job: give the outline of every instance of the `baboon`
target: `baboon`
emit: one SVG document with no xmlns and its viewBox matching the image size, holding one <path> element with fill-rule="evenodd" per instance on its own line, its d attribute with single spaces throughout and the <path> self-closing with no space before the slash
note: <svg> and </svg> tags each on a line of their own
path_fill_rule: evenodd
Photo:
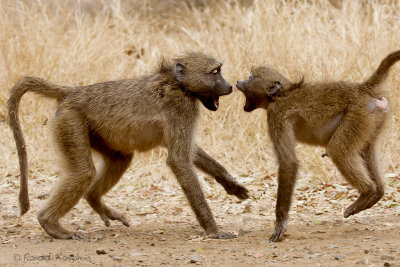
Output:
<svg viewBox="0 0 400 267">
<path fill-rule="evenodd" d="M 89 204 L 100 216 L 108 227 L 111 220 L 118 220 L 128 227 L 129 223 L 123 215 L 104 204 L 101 197 L 117 183 L 132 160 L 134 151 L 145 151 L 161 145 L 168 149 L 167 163 L 175 175 L 205 233 L 214 238 L 234 238 L 232 234 L 219 232 L 211 211 L 206 201 L 192 164 L 213 177 L 224 187 L 228 194 L 232 194 L 241 199 L 249 198 L 247 189 L 237 183 L 227 170 L 213 159 L 193 141 L 199 112 L 199 101 L 210 111 L 216 111 L 219 106 L 219 97 L 232 93 L 232 87 L 223 77 L 221 73 L 222 63 L 213 58 L 202 53 L 190 52 L 179 58 L 172 60 L 161 60 L 158 68 L 153 74 L 129 80 L 112 81 L 78 87 L 53 84 L 40 78 L 24 77 L 12 89 L 8 102 L 10 126 L 14 134 L 20 163 L 21 181 L 19 200 L 22 215 L 29 210 L 29 202 L 27 180 L 27 156 L 25 144 L 18 117 L 19 102 L 24 93 L 31 91 L 46 97 L 57 99 L 58 105 L 54 122 L 56 143 L 63 157 L 66 172 L 52 191 L 50 198 L 39 213 L 38 220 L 45 231 L 54 238 L 66 239 L 82 237 L 80 233 L 74 233 L 67 230 L 60 225 L 59 221 L 78 201 L 84 195 Z M 91 153 L 91 149 L 100 153 L 104 159 L 104 168 L 97 176 Z"/>
<path fill-rule="evenodd" d="M 400 51 L 396 51 L 383 59 L 375 73 L 362 83 L 334 82 L 305 83 L 303 79 L 299 82 L 292 82 L 277 71 L 268 67 L 258 67 L 252 69 L 250 77 L 246 80 L 238 81 L 236 87 L 245 94 L 246 100 L 243 110 L 250 112 L 257 108 L 263 108 L 267 110 L 268 130 L 279 163 L 278 176 L 278 190 L 276 208 L 276 223 L 274 232 L 270 238 L 272 242 L 281 240 L 287 227 L 288 216 L 298 168 L 298 161 L 295 151 L 295 145 L 296 141 L 312 145 L 325 147 L 328 155 L 348 182 L 359 191 L 360 197 L 344 211 L 344 217 L 348 217 L 373 206 L 384 194 L 384 187 L 376 154 L 376 143 L 384 125 L 387 116 L 388 102 L 382 95 L 383 91 L 380 85 L 388 75 L 389 68 L 400 59 Z"/>
</svg>

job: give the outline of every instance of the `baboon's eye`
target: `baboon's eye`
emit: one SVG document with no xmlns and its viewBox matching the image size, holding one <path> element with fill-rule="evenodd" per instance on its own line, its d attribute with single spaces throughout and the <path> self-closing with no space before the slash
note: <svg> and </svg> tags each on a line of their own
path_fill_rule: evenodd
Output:
<svg viewBox="0 0 400 267">
<path fill-rule="evenodd" d="M 220 68 L 216 68 L 218 69 L 215 69 L 210 73 L 214 74 L 218 74 L 220 72 Z"/>
</svg>

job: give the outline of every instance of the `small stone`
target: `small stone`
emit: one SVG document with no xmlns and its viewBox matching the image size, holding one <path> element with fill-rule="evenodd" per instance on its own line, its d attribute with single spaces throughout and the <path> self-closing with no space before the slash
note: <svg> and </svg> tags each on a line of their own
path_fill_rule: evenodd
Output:
<svg viewBox="0 0 400 267">
<path fill-rule="evenodd" d="M 7 234 L 12 234 L 17 232 L 16 229 L 9 229 L 7 232 Z"/>
<path fill-rule="evenodd" d="M 175 255 L 174 258 L 176 260 L 184 260 L 185 256 L 184 258 L 184 255 Z"/>
<path fill-rule="evenodd" d="M 389 262 L 385 262 L 384 265 L 386 267 L 391 267 L 391 264 Z"/>
<path fill-rule="evenodd" d="M 241 227 L 238 232 L 238 236 L 241 236 L 247 234 L 245 233 L 249 233 L 250 232 L 243 229 Z"/>
<path fill-rule="evenodd" d="M 338 255 L 334 255 L 336 256 L 334 257 L 336 260 L 340 260 L 344 259 L 344 256 L 340 254 L 336 254 Z"/>
<path fill-rule="evenodd" d="M 45 194 L 43 194 L 36 197 L 40 200 L 43 200 L 47 199 L 50 195 L 47 193 Z"/>
<path fill-rule="evenodd" d="M 91 221 L 90 220 L 86 220 L 85 223 L 86 224 L 91 224 Z"/>
<path fill-rule="evenodd" d="M 155 243 L 151 243 L 150 246 L 155 246 Z"/>
<path fill-rule="evenodd" d="M 354 264 L 359 265 L 366 265 L 368 261 L 367 259 L 363 259 L 363 260 L 358 261 Z"/>
<path fill-rule="evenodd" d="M 372 251 L 369 249 L 365 249 L 364 252 L 366 254 L 368 254 Z"/>
<path fill-rule="evenodd" d="M 122 257 L 116 256 L 114 256 L 113 259 L 114 261 L 118 261 L 121 262 L 123 260 Z"/>
<path fill-rule="evenodd" d="M 251 213 L 251 208 L 250 204 L 249 204 L 245 206 L 242 212 L 243 214 L 247 213 Z"/>
<path fill-rule="evenodd" d="M 105 235 L 103 234 L 96 234 L 95 236 L 95 240 L 101 240 L 105 238 Z"/>
<path fill-rule="evenodd" d="M 381 258 L 383 260 L 394 260 L 394 257 L 389 255 L 382 255 Z"/>
<path fill-rule="evenodd" d="M 96 253 L 99 255 L 106 254 L 106 253 L 105 249 L 101 248 L 97 248 L 99 249 L 96 249 Z"/>
<path fill-rule="evenodd" d="M 330 244 L 330 245 L 325 246 L 325 248 L 329 249 L 336 248 L 340 248 L 338 246 L 334 244 Z"/>
<path fill-rule="evenodd" d="M 142 255 L 142 253 L 136 252 L 132 252 L 128 254 L 131 256 L 138 256 Z"/>
<path fill-rule="evenodd" d="M 194 255 L 192 257 L 191 255 L 190 262 L 191 263 L 201 263 L 203 259 L 202 260 L 202 256 Z"/>
</svg>

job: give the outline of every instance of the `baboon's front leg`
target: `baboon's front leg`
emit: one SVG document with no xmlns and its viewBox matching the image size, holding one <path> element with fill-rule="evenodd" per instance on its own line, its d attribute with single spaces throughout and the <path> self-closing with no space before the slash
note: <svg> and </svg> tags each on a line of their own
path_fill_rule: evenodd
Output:
<svg viewBox="0 0 400 267">
<path fill-rule="evenodd" d="M 174 122 L 170 122 L 174 127 L 165 134 L 168 146 L 168 154 L 167 163 L 175 175 L 189 202 L 191 207 L 195 214 L 199 223 L 207 235 L 212 238 L 223 239 L 233 238 L 237 236 L 225 233 L 220 233 L 217 226 L 212 213 L 208 205 L 193 166 L 193 158 L 192 135 L 189 131 L 193 125 L 186 125 L 182 124 L 178 125 L 173 125 Z"/>
<path fill-rule="evenodd" d="M 273 128 L 275 129 L 270 129 L 270 135 L 273 142 L 275 151 L 279 161 L 278 180 L 278 190 L 276 208 L 276 221 L 274 233 L 272 235 L 269 240 L 272 242 L 276 242 L 281 240 L 287 228 L 287 222 L 292 199 L 293 192 L 296 180 L 298 165 L 298 161 L 295 152 L 295 139 L 292 127 L 289 123 L 285 126 Z"/>
<path fill-rule="evenodd" d="M 220 164 L 206 153 L 204 150 L 197 146 L 194 161 L 195 166 L 206 173 L 213 176 L 216 180 L 216 181 L 222 185 L 228 194 L 234 195 L 241 199 L 245 199 L 249 197 L 248 194 L 248 190 L 243 186 L 237 183 L 234 179 L 221 164 Z"/>
</svg>

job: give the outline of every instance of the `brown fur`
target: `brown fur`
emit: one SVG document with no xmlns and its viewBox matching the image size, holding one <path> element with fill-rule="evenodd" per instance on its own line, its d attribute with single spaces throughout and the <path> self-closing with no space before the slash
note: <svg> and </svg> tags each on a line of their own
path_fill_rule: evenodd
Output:
<svg viewBox="0 0 400 267">
<path fill-rule="evenodd" d="M 38 220 L 46 232 L 53 237 L 65 239 L 79 237 L 79 234 L 69 232 L 59 224 L 59 219 L 67 213 L 79 200 L 84 195 L 91 206 L 100 216 L 107 226 L 111 224 L 108 220 L 118 220 L 128 227 L 129 223 L 123 215 L 111 209 L 101 201 L 101 197 L 117 183 L 132 160 L 134 151 L 145 151 L 161 145 L 168 149 L 167 163 L 175 174 L 200 224 L 208 235 L 219 238 L 229 238 L 233 235 L 220 233 L 202 191 L 194 170 L 193 165 L 216 178 L 229 194 L 233 194 L 243 199 L 248 197 L 247 190 L 236 182 L 223 166 L 219 164 L 193 142 L 199 111 L 199 100 L 210 110 L 217 110 L 219 96 L 231 93 L 232 88 L 220 74 L 221 63 L 210 57 L 200 53 L 190 53 L 171 62 L 162 60 L 158 69 L 153 74 L 130 80 L 113 81 L 79 87 L 55 85 L 41 79 L 27 77 L 22 79 L 13 87 L 8 101 L 10 125 L 13 130 L 19 156 L 21 173 L 20 203 L 22 215 L 29 209 L 29 202 L 27 184 L 27 158 L 25 145 L 18 119 L 18 106 L 21 98 L 25 92 L 32 91 L 47 97 L 58 99 L 58 107 L 55 120 L 55 139 L 64 159 L 66 173 L 54 189 L 47 203 L 39 213 Z M 104 168 L 98 175 L 92 159 L 91 149 L 100 152 L 104 159 Z"/>
<path fill-rule="evenodd" d="M 376 141 L 381 131 L 387 117 L 386 108 L 377 106 L 377 100 L 386 101 L 378 85 L 387 77 L 390 67 L 400 59 L 400 50 L 387 56 L 382 62 L 374 74 L 364 83 L 335 82 L 306 83 L 302 81 L 295 84 L 273 69 L 264 67 L 253 68 L 251 77 L 244 81 L 238 81 L 237 88 L 245 94 L 246 98 L 245 111 L 249 112 L 260 107 L 267 110 L 269 132 L 279 164 L 278 177 L 278 192 L 276 208 L 276 224 L 275 231 L 269 240 L 274 242 L 281 240 L 286 229 L 289 210 L 298 168 L 298 162 L 295 151 L 296 141 L 308 144 L 326 147 L 327 153 L 348 182 L 360 192 L 359 198 L 344 211 L 344 217 L 348 217 L 373 206 L 384 195 L 384 188 L 376 155 Z"/>
</svg>

